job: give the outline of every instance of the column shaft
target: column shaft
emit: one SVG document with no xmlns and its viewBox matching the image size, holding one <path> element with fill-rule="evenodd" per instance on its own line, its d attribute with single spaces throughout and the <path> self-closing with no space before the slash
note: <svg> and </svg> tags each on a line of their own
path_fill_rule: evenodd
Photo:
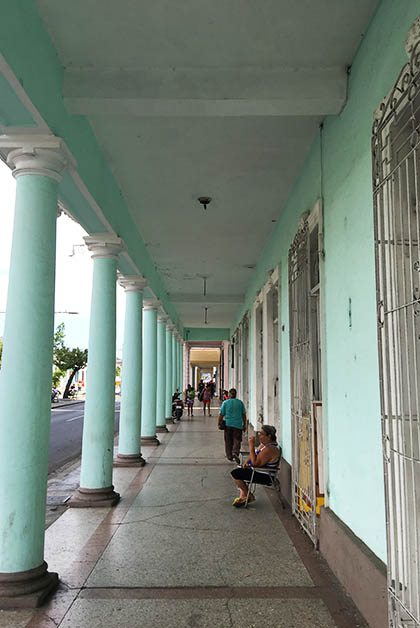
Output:
<svg viewBox="0 0 420 628">
<path fill-rule="evenodd" d="M 184 384 L 183 369 L 183 343 L 180 339 L 179 344 L 179 363 L 180 383 L 180 390 L 184 390 L 185 386 Z"/>
<path fill-rule="evenodd" d="M 114 492 L 112 483 L 114 436 L 115 406 L 116 327 L 116 256 L 95 253 L 97 245 L 93 236 L 85 240 L 93 252 L 94 263 L 88 353 L 87 392 L 85 406 L 82 447 L 82 458 L 79 490 L 69 504 L 74 507 L 96 507 L 116 504 L 120 496 Z"/>
<path fill-rule="evenodd" d="M 167 432 L 165 417 L 166 418 L 165 410 L 166 408 L 166 330 L 166 322 L 167 316 L 164 317 L 158 316 L 157 331 L 157 386 L 156 409 L 156 428 L 158 432 Z"/>
<path fill-rule="evenodd" d="M 176 339 L 173 333 L 172 336 L 172 394 L 176 391 L 177 387 L 177 368 L 176 347 Z"/>
<path fill-rule="evenodd" d="M 52 352 L 53 347 L 56 228 L 58 182 L 50 177 L 30 174 L 17 177 L 14 227 L 4 339 L 4 346 L 0 378 L 0 573 L 10 573 L 24 571 L 38 567 L 43 564 L 46 494 L 51 408 Z"/>
<path fill-rule="evenodd" d="M 137 465 L 142 466 L 145 462 L 140 453 L 141 423 L 141 395 L 142 373 L 142 311 L 143 295 L 141 290 L 134 290 L 126 289 L 126 306 L 124 336 L 123 357 L 119 436 L 118 456 L 114 464 L 118 465 Z"/>
<path fill-rule="evenodd" d="M 182 387 L 180 373 L 180 344 L 178 339 L 177 341 L 177 386 L 180 391 L 182 391 Z"/>
<path fill-rule="evenodd" d="M 173 392 L 172 385 L 172 335 L 171 330 L 167 328 L 166 331 L 166 390 L 165 397 L 166 401 L 165 410 L 165 414 L 168 419 L 172 417 L 172 396 Z"/>
<path fill-rule="evenodd" d="M 157 384 L 157 309 L 154 307 L 150 308 L 146 307 L 143 311 L 143 361 L 142 384 L 142 422 L 141 435 L 143 444 L 159 444 L 156 434 L 156 406 Z"/>
</svg>

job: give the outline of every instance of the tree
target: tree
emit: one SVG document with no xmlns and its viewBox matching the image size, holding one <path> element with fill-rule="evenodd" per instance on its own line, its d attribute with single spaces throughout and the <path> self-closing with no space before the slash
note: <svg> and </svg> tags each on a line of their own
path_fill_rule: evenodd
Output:
<svg viewBox="0 0 420 628">
<path fill-rule="evenodd" d="M 54 371 L 52 377 L 52 384 L 54 388 L 58 388 L 59 385 L 61 380 L 65 375 L 65 372 L 57 369 L 55 370 Z"/>
<path fill-rule="evenodd" d="M 70 375 L 65 387 L 63 398 L 68 398 L 70 389 L 75 375 L 78 371 L 87 365 L 88 355 L 87 349 L 83 350 L 77 347 L 72 349 L 68 348 L 64 343 L 65 333 L 65 326 L 62 322 L 57 328 L 54 337 L 54 353 L 53 362 L 59 371 L 71 371 Z"/>
</svg>

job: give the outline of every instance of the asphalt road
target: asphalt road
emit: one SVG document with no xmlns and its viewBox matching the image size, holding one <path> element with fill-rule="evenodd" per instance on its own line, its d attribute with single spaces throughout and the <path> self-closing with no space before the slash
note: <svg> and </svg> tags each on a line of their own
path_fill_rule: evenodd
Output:
<svg viewBox="0 0 420 628">
<path fill-rule="evenodd" d="M 81 452 L 83 423 L 84 401 L 73 405 L 54 408 L 51 411 L 51 426 L 48 472 L 49 474 L 64 464 L 79 456 Z M 118 432 L 119 426 L 119 401 L 115 406 L 115 432 Z"/>
</svg>

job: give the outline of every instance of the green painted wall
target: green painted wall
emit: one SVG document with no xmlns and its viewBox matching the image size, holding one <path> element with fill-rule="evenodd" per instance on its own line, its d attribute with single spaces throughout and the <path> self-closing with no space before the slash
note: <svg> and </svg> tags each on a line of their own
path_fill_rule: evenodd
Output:
<svg viewBox="0 0 420 628">
<path fill-rule="evenodd" d="M 324 396 L 327 407 L 329 506 L 381 559 L 386 559 L 383 468 L 382 461 L 377 349 L 370 141 L 374 110 L 392 87 L 402 66 L 407 60 L 404 48 L 405 39 L 412 22 L 420 13 L 420 4 L 415 0 L 383 0 L 354 59 L 349 80 L 348 104 L 339 116 L 329 117 L 325 120 L 322 136 L 322 161 L 320 133 L 316 138 L 287 203 L 282 209 L 274 232 L 262 255 L 248 288 L 244 305 L 238 312 L 231 330 L 236 328 L 245 312 L 252 307 L 255 295 L 265 282 L 267 270 L 280 262 L 280 366 L 282 440 L 285 458 L 291 462 L 290 387 L 287 255 L 302 212 L 313 207 L 319 196 L 324 200 L 326 339 L 324 358 L 326 381 Z M 250 382 L 254 366 L 253 343 L 251 339 Z M 352 327 L 348 317 L 349 297 L 352 303 Z M 255 394 L 251 389 L 251 403 Z"/>
<path fill-rule="evenodd" d="M 230 339 L 230 330 L 226 328 L 184 328 L 184 340 L 193 341 L 221 341 Z"/>
<path fill-rule="evenodd" d="M 160 277 L 131 216 L 116 182 L 107 164 L 88 121 L 84 116 L 69 116 L 62 99 L 63 68 L 33 0 L 3 0 L 0 24 L 0 51 L 24 88 L 27 94 L 53 133 L 63 138 L 77 161 L 79 174 L 110 224 L 126 244 L 131 257 L 140 270 L 149 281 L 151 287 L 172 320 L 182 333 L 182 327 L 175 309 L 170 303 Z M 69 208 L 88 232 L 96 231 L 101 232 L 107 231 L 105 227 L 99 228 L 98 220 L 86 204 L 75 184 L 67 176 L 62 190 Z M 0 98 L 4 112 L 0 112 L 6 121 L 13 115 L 6 109 L 10 99 L 6 90 L 0 92 Z M 15 109 L 13 120 L 14 125 L 27 126 L 30 120 L 26 112 L 18 119 L 19 110 Z M 130 272 L 130 266 L 121 267 L 121 272 Z"/>
</svg>

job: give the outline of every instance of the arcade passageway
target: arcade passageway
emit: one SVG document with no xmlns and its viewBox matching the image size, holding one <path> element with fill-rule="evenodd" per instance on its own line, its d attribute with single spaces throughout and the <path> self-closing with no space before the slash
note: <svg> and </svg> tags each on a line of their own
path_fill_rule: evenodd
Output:
<svg viewBox="0 0 420 628">
<path fill-rule="evenodd" d="M 68 626 L 137 625 L 328 627 L 364 625 L 338 610 L 348 604 L 326 574 L 331 569 L 371 628 L 420 628 L 420 21 L 418 0 L 152 0 L 2 0 L 0 15 L 0 157 L 16 180 L 16 196 L 0 377 L 0 607 L 0 621 Z M 53 353 L 57 215 L 64 213 L 85 228 L 84 243 L 92 258 L 91 300 L 81 463 L 68 510 L 45 531 Z M 280 479 L 287 508 L 283 513 L 274 496 L 260 489 L 256 505 L 236 513 L 230 503 L 235 494 L 213 419 L 169 424 L 173 395 L 205 377 L 219 390 L 236 387 L 252 429 L 274 426 L 283 454 Z M 114 451 L 117 306 L 116 283 L 123 287 L 125 308 L 119 437 Z M 325 563 L 312 562 L 316 551 Z M 47 610 L 30 611 L 37 603 Z"/>
<path fill-rule="evenodd" d="M 69 509 L 48 528 L 46 535 L 46 557 L 50 570 L 60 572 L 61 584 L 53 599 L 40 610 L 9 610 L 0 613 L 0 628 L 50 628 L 54 626 L 77 628 L 100 628 L 104 626 L 145 627 L 249 628 L 262 625 L 267 628 L 363 628 L 367 626 L 324 562 L 314 551 L 309 541 L 299 529 L 289 510 L 283 510 L 276 492 L 259 487 L 256 501 L 245 510 L 234 509 L 231 504 L 237 492 L 230 478 L 231 464 L 224 458 L 223 435 L 216 427 L 216 416 L 203 418 L 198 406 L 193 420 L 184 419 L 163 436 L 161 447 L 142 449 L 149 463 L 142 469 L 117 468 L 114 475 L 122 494 L 121 502 L 113 509 Z"/>
</svg>

